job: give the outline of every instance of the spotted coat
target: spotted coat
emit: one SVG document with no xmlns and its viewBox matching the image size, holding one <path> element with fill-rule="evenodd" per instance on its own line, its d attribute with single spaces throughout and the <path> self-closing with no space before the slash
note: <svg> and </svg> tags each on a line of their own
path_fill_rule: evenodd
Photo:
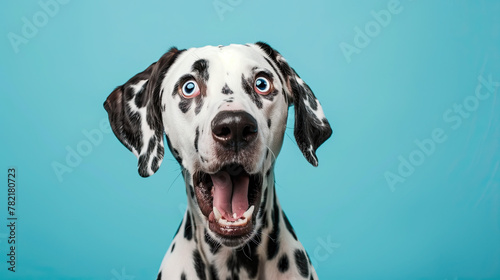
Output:
<svg viewBox="0 0 500 280">
<path fill-rule="evenodd" d="M 282 146 L 289 107 L 295 107 L 295 125 L 294 134 L 299 148 L 307 160 L 314 166 L 319 165 L 315 150 L 330 137 L 332 131 L 320 104 L 309 87 L 281 55 L 267 44 L 260 42 L 254 44 L 196 48 L 185 50 L 173 48 L 146 69 L 112 92 L 104 104 L 109 116 L 111 126 L 116 136 L 138 159 L 139 174 L 144 177 L 154 174 L 162 163 L 165 143 L 180 165 L 185 183 L 188 200 L 187 210 L 160 267 L 157 279 L 317 279 L 316 273 L 307 254 L 279 203 L 275 189 L 274 164 Z M 232 181 L 233 197 L 237 188 L 241 188 L 235 180 L 248 179 L 244 201 L 255 208 L 250 207 L 241 218 L 245 226 L 237 227 L 227 222 L 228 216 L 214 218 L 216 205 L 214 192 L 216 188 L 214 178 L 218 174 L 227 174 Z M 220 132 L 216 128 L 222 115 L 222 123 L 231 121 L 236 131 L 245 122 L 244 131 L 228 141 L 224 126 Z"/>
</svg>

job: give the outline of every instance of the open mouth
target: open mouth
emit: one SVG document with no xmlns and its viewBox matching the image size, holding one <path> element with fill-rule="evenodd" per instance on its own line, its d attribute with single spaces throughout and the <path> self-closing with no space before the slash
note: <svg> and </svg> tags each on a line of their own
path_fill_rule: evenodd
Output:
<svg viewBox="0 0 500 280">
<path fill-rule="evenodd" d="M 260 203 L 262 183 L 262 175 L 258 174 L 248 174 L 241 165 L 235 164 L 224 165 L 219 171 L 212 174 L 208 174 L 201 171 L 194 174 L 195 192 L 199 207 L 202 213 L 208 220 L 210 230 L 220 237 L 223 243 L 228 246 L 235 246 L 242 240 L 250 237 L 255 225 L 255 219 Z"/>
</svg>

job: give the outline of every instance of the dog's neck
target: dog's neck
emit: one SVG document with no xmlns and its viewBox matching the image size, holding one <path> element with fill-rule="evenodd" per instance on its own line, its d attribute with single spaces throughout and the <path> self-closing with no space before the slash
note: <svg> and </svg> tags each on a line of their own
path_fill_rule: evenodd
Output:
<svg viewBox="0 0 500 280">
<path fill-rule="evenodd" d="M 266 255 L 269 250 L 272 255 L 273 244 L 268 244 L 273 240 L 278 240 L 279 230 L 277 233 L 277 225 L 280 221 L 280 217 L 282 211 L 276 196 L 274 177 L 274 170 L 272 167 L 264 176 L 262 188 L 262 198 L 256 218 L 255 223 L 255 232 L 253 236 L 247 243 L 237 247 L 228 247 L 221 244 L 212 238 L 207 232 L 209 230 L 206 222 L 199 216 L 198 211 L 192 211 L 192 209 L 197 209 L 196 197 L 191 194 L 192 183 L 192 177 L 185 177 L 186 187 L 188 199 L 188 212 L 192 216 L 194 223 L 193 227 L 195 243 L 205 263 L 215 265 L 218 267 L 227 267 L 239 270 L 239 266 L 243 266 L 246 270 L 257 269 L 259 266 L 259 262 L 265 261 L 259 259 L 257 251 Z M 184 172 L 184 175 L 192 176 L 188 172 Z M 265 266 L 262 262 L 260 266 Z M 233 268 L 230 267 L 233 263 Z"/>
</svg>

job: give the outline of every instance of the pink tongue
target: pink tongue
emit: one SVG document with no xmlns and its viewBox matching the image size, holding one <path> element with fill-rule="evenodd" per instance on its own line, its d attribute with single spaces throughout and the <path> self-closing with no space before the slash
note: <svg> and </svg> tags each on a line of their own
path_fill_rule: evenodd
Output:
<svg viewBox="0 0 500 280">
<path fill-rule="evenodd" d="M 243 214 L 248 208 L 248 194 L 249 176 L 240 176 L 232 177 L 225 171 L 221 171 L 211 176 L 214 185 L 213 200 L 213 206 L 217 208 L 222 215 L 227 220 L 236 220 L 243 215 Z M 235 219 L 232 214 L 237 214 Z"/>
</svg>

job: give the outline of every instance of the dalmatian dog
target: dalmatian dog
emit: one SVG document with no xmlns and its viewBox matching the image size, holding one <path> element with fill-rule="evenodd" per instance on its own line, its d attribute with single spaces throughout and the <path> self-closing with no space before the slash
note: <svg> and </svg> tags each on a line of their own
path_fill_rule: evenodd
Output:
<svg viewBox="0 0 500 280">
<path fill-rule="evenodd" d="M 168 147 L 182 168 L 188 200 L 188 208 L 162 263 L 156 279 L 317 279 L 317 275 L 305 250 L 299 241 L 276 196 L 274 164 L 282 146 L 289 107 L 294 106 L 295 114 L 294 134 L 298 146 L 307 160 L 314 166 L 318 165 L 316 149 L 331 136 L 332 131 L 320 104 L 309 87 L 277 51 L 265 43 L 259 42 L 254 44 L 221 46 L 209 46 L 184 50 L 172 48 L 157 61 L 112 92 L 104 103 L 114 135 L 138 158 L 138 171 L 141 176 L 148 177 L 157 171 L 164 156 L 164 134 Z"/>
</svg>

